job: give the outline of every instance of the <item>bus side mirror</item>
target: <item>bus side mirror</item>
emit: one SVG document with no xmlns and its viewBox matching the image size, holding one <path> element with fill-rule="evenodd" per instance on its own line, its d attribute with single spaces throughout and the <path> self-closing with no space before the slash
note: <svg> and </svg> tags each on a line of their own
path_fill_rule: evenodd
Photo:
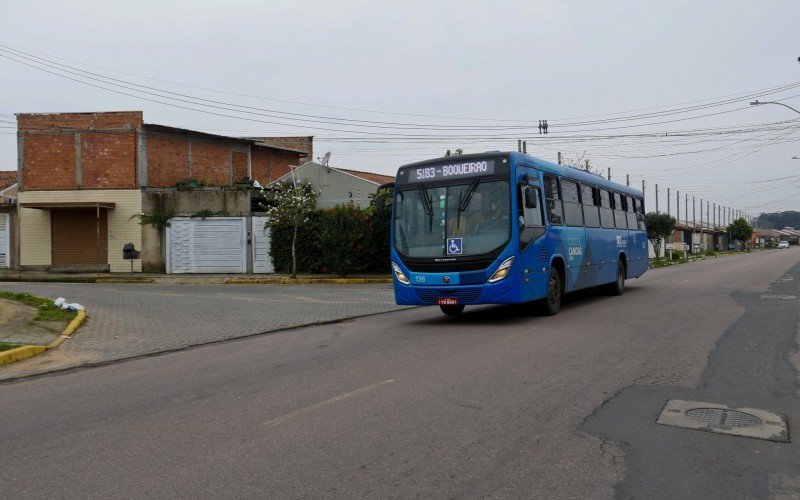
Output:
<svg viewBox="0 0 800 500">
<path fill-rule="evenodd" d="M 538 208 L 538 202 L 536 194 L 536 190 L 531 188 L 525 189 L 525 208 L 531 209 Z"/>
</svg>

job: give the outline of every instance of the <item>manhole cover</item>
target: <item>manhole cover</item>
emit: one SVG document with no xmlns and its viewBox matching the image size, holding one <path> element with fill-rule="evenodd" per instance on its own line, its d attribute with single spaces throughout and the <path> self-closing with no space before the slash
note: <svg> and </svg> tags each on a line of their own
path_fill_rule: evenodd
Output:
<svg viewBox="0 0 800 500">
<path fill-rule="evenodd" d="M 728 410 L 716 408 L 697 408 L 685 412 L 684 414 L 694 420 L 705 423 L 710 427 L 752 427 L 761 425 L 762 421 L 757 417 L 746 413 L 733 410 Z"/>
<path fill-rule="evenodd" d="M 730 408 L 724 405 L 707 402 L 702 402 L 675 400 L 668 400 L 657 420 L 659 424 L 717 433 L 762 439 L 785 443 L 789 441 L 786 416 L 756 408 Z"/>
</svg>

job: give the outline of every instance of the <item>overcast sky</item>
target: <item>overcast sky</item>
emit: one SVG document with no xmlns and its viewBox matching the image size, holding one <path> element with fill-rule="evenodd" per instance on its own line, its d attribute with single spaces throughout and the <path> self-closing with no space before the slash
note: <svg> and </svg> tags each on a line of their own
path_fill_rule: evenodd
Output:
<svg viewBox="0 0 800 500">
<path fill-rule="evenodd" d="M 646 179 L 648 210 L 654 210 L 653 184 L 659 183 L 661 211 L 666 209 L 666 188 L 672 191 L 671 213 L 675 215 L 675 190 L 691 196 L 757 214 L 763 211 L 800 210 L 800 159 L 800 115 L 780 105 L 748 106 L 750 100 L 775 101 L 800 109 L 800 1 L 768 1 L 507 1 L 416 2 L 302 1 L 272 2 L 148 1 L 4 1 L 0 28 L 0 169 L 16 169 L 15 112 L 142 110 L 146 122 L 237 136 L 315 135 L 315 157 L 331 151 L 331 166 L 393 174 L 401 164 L 442 155 L 446 149 L 462 148 L 468 154 L 492 149 L 517 150 L 517 138 L 527 140 L 529 153 L 554 162 L 560 150 L 569 161 L 584 160 L 613 179 L 639 188 Z M 538 135 L 539 119 L 548 119 L 549 135 Z"/>
</svg>

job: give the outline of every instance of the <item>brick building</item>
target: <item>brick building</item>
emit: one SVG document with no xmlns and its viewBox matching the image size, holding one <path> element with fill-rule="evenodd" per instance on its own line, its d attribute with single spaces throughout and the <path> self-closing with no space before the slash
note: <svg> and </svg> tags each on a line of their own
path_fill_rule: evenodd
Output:
<svg viewBox="0 0 800 500">
<path fill-rule="evenodd" d="M 265 185 L 290 171 L 290 166 L 303 163 L 308 154 L 302 150 L 267 144 L 257 139 L 234 138 L 172 127 L 143 123 L 143 112 L 121 112 L 34 114 L 18 114 L 18 162 L 19 252 L 20 266 L 27 268 L 64 268 L 119 271 L 130 271 L 132 265 L 122 258 L 122 246 L 130 242 L 139 250 L 148 231 L 138 224 L 138 215 L 142 213 L 148 193 L 174 191 L 180 186 L 202 186 L 224 191 L 247 177 Z M 154 262 L 163 261 L 164 247 L 151 247 L 162 255 L 150 256 Z M 133 270 L 142 270 L 141 261 L 135 261 Z"/>
</svg>

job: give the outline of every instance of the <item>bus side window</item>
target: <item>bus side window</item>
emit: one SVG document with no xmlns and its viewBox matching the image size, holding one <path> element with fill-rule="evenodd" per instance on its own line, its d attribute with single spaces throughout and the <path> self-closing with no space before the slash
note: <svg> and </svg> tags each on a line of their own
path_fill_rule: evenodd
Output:
<svg viewBox="0 0 800 500">
<path fill-rule="evenodd" d="M 599 190 L 600 196 L 600 214 L 601 226 L 604 228 L 614 228 L 614 221 L 613 210 L 611 206 L 611 199 L 609 191 L 605 189 Z"/>
<path fill-rule="evenodd" d="M 567 225 L 582 227 L 584 224 L 581 206 L 579 200 L 579 190 L 577 182 L 562 179 L 561 183 L 564 209 L 564 218 Z"/>
<path fill-rule="evenodd" d="M 643 203 L 643 199 L 636 197 L 635 201 L 637 216 L 638 225 L 638 229 L 642 231 L 646 230 L 645 221 L 645 215 Z"/>
<path fill-rule="evenodd" d="M 544 187 L 547 209 L 547 213 L 548 219 L 552 225 L 563 225 L 563 209 L 561 201 L 561 195 L 558 180 L 556 177 L 549 175 L 544 175 Z"/>
<path fill-rule="evenodd" d="M 596 189 L 591 186 L 585 185 L 581 185 L 581 197 L 582 201 L 584 218 L 586 227 L 590 227 L 595 228 L 600 227 L 600 218 L 598 208 L 598 203 L 596 203 Z"/>
<path fill-rule="evenodd" d="M 624 207 L 624 198 L 621 194 L 614 192 L 613 196 L 615 223 L 617 229 L 627 229 L 627 222 L 626 215 Z"/>
<path fill-rule="evenodd" d="M 632 196 L 625 196 L 626 206 L 626 211 L 627 223 L 628 229 L 634 230 L 638 230 L 638 224 L 635 212 L 635 208 Z"/>
</svg>

